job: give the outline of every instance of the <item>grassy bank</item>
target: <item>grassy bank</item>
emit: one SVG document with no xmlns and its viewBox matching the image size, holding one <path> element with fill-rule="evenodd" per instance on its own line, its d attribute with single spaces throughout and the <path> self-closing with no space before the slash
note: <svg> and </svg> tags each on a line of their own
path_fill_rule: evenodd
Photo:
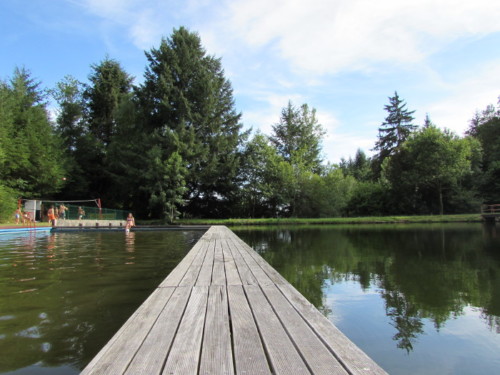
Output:
<svg viewBox="0 0 500 375">
<path fill-rule="evenodd" d="M 480 214 L 461 214 L 459 215 L 453 215 L 405 216 L 364 217 L 332 218 L 278 218 L 244 219 L 184 219 L 176 220 L 175 224 L 190 225 L 225 225 L 229 226 L 244 225 L 281 225 L 336 224 L 369 224 L 388 223 L 392 224 L 399 223 L 446 223 L 483 222 Z M 147 220 L 145 221 L 138 219 L 136 224 L 143 225 L 161 224 L 160 222 Z M 15 222 L 9 222 L 5 223 L 0 223 L 0 228 L 8 226 L 16 226 Z M 36 226 L 49 226 L 49 223 L 43 222 L 44 223 L 37 222 Z M 26 226 L 21 224 L 19 227 Z"/>
<path fill-rule="evenodd" d="M 462 214 L 460 215 L 449 215 L 407 216 L 362 217 L 336 218 L 275 218 L 253 219 L 187 219 L 177 220 L 175 224 L 192 225 L 283 225 L 296 225 L 319 224 L 360 224 L 393 223 L 428 223 L 479 222 L 483 221 L 480 214 Z"/>
</svg>

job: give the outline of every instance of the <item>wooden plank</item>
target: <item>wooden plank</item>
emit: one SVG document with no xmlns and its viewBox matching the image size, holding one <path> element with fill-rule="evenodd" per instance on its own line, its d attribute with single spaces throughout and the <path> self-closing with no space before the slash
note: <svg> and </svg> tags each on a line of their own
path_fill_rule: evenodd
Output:
<svg viewBox="0 0 500 375">
<path fill-rule="evenodd" d="M 226 285 L 226 278 L 224 264 L 223 262 L 214 262 L 213 269 L 212 280 L 210 285 Z"/>
<path fill-rule="evenodd" d="M 239 252 L 239 253 L 244 260 L 250 270 L 257 281 L 259 285 L 269 285 L 273 284 L 273 282 L 249 253 L 249 251 L 242 246 L 240 242 L 235 239 L 235 234 L 229 240 L 233 243 L 232 248 Z M 252 249 L 251 251 L 255 253 Z"/>
<path fill-rule="evenodd" d="M 147 303 L 141 305 L 140 310 L 130 318 L 117 335 L 115 335 L 111 342 L 101 350 L 102 354 L 97 356 L 85 369 L 81 374 L 88 375 L 109 375 L 121 374 L 125 371 L 130 361 L 137 351 L 173 292 L 173 288 L 161 288 L 155 290 L 151 298 L 148 298 Z"/>
<path fill-rule="evenodd" d="M 176 332 L 190 296 L 191 287 L 177 287 L 165 307 L 139 349 L 125 372 L 126 375 L 145 375 L 160 374 L 169 352 Z"/>
<path fill-rule="evenodd" d="M 188 253 L 181 261 L 162 282 L 159 287 L 171 287 L 178 286 L 180 282 L 184 277 L 187 272 L 191 266 L 194 260 L 199 254 L 206 245 L 206 241 L 200 239 L 193 247 Z"/>
<path fill-rule="evenodd" d="M 281 293 L 275 285 L 267 285 L 261 287 L 282 324 L 302 356 L 312 373 L 316 375 L 344 375 L 348 373 L 323 343 L 310 328 L 285 297 Z"/>
<path fill-rule="evenodd" d="M 83 371 L 83 375 L 106 374 L 147 375 L 172 374 L 256 374 L 372 374 L 383 375 L 384 371 L 335 327 L 258 254 L 227 228 L 219 226 L 210 228 L 172 272 L 114 336 Z"/>
<path fill-rule="evenodd" d="M 203 245 L 199 252 L 193 261 L 189 269 L 185 274 L 182 280 L 180 281 L 179 286 L 191 286 L 195 285 L 200 273 L 202 265 L 207 254 L 207 251 L 211 245 L 211 242 L 206 241 Z"/>
<path fill-rule="evenodd" d="M 246 249 L 247 251 L 261 267 L 267 275 L 273 282 L 275 284 L 289 284 L 289 282 L 277 271 L 264 259 L 254 250 L 247 244 L 245 242 L 235 235 L 236 237 L 235 241 L 238 241 L 242 247 Z"/>
<path fill-rule="evenodd" d="M 261 290 L 258 286 L 250 285 L 245 285 L 244 289 L 260 333 L 274 373 L 279 375 L 298 374 L 310 374 L 310 372 L 290 339 L 281 324 Z"/>
<path fill-rule="evenodd" d="M 188 304 L 186 308 L 163 371 L 162 375 L 185 374 L 196 374 L 198 369 L 201 347 L 203 330 L 206 313 L 208 290 L 208 286 L 194 286 L 192 290 Z"/>
<path fill-rule="evenodd" d="M 250 251 L 250 247 L 237 237 L 238 241 L 244 244 L 247 248 L 249 254 L 259 263 L 266 273 L 275 283 L 290 301 L 323 341 L 328 345 L 332 353 L 338 357 L 340 363 L 353 374 L 364 374 L 368 371 L 374 374 L 386 374 L 386 372 L 379 366 L 340 331 L 310 303 L 270 265 L 255 251 Z"/>
<path fill-rule="evenodd" d="M 381 375 L 386 373 L 379 365 L 351 341 L 320 312 L 282 276 L 256 252 L 252 250 L 245 242 L 235 235 L 237 241 L 247 248 L 248 252 L 261 266 L 266 273 L 274 282 L 285 296 L 308 323 L 320 338 L 329 348 L 332 354 L 336 356 L 341 364 L 353 375 L 364 374 L 368 373 Z"/>
<path fill-rule="evenodd" d="M 214 262 L 222 262 L 224 261 L 222 249 L 222 243 L 223 239 L 221 238 L 219 238 L 215 240 L 215 245 Z"/>
<path fill-rule="evenodd" d="M 228 243 L 230 247 L 229 248 L 237 268 L 240 279 L 243 285 L 258 285 L 257 279 L 256 279 L 245 261 L 238 250 L 234 245 L 233 241 L 228 240 Z"/>
<path fill-rule="evenodd" d="M 196 281 L 195 285 L 200 286 L 208 286 L 211 284 L 213 268 L 214 260 L 215 245 L 215 241 L 212 241 L 207 248 L 205 258 L 201 267 L 200 272 Z"/>
<path fill-rule="evenodd" d="M 223 254 L 222 249 L 221 239 L 217 239 L 215 242 L 214 256 L 214 260 L 212 278 L 211 285 L 226 285 L 226 278 L 225 271 Z"/>
<path fill-rule="evenodd" d="M 226 287 L 219 285 L 213 285 L 209 287 L 208 304 L 205 323 L 199 375 L 219 375 L 234 375 L 234 367 L 232 353 L 227 294 Z"/>
<path fill-rule="evenodd" d="M 233 336 L 233 348 L 236 371 L 237 374 L 260 375 L 266 375 L 271 373 L 260 336 L 242 286 L 240 285 L 228 285 L 227 289 Z"/>
<path fill-rule="evenodd" d="M 353 375 L 370 374 L 382 375 L 387 374 L 379 365 L 351 341 L 336 327 L 324 316 L 303 296 L 291 285 L 280 284 L 278 287 L 287 299 L 293 304 L 296 309 L 304 318 L 321 339 L 327 344 L 331 351 L 338 359 L 341 364 Z"/>
<path fill-rule="evenodd" d="M 233 257 L 228 243 L 227 238 L 222 240 L 222 249 L 223 253 L 225 270 L 226 278 L 226 285 L 243 285 L 241 280 Z"/>
</svg>

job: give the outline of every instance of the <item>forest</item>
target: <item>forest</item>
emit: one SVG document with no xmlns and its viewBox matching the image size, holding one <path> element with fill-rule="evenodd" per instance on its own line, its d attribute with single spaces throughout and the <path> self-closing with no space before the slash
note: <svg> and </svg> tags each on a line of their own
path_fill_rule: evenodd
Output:
<svg viewBox="0 0 500 375">
<path fill-rule="evenodd" d="M 428 114 L 423 124 L 415 124 L 412 111 L 396 91 L 390 96 L 370 157 L 362 150 L 337 164 L 326 163 L 322 155 L 322 140 L 326 132 L 317 119 L 316 110 L 307 104 L 285 103 L 270 134 L 246 130 L 235 105 L 232 85 L 225 75 L 220 59 L 206 52 L 197 33 L 181 27 L 161 41 L 159 47 L 145 52 L 148 61 L 142 83 L 137 85 L 119 62 L 109 57 L 91 66 L 87 82 L 80 82 L 68 74 L 54 88 L 46 89 L 25 67 L 16 67 L 12 76 L 0 81 L 0 219 L 7 219 L 15 209 L 19 198 L 35 198 L 65 200 L 101 198 L 104 207 L 130 210 L 139 218 L 172 221 L 176 218 L 317 217 L 442 214 L 477 212 L 482 203 L 500 203 L 500 102 L 472 115 L 465 135 L 458 135 L 433 123 Z M 57 103 L 56 115 L 49 113 L 49 102 Z"/>
</svg>

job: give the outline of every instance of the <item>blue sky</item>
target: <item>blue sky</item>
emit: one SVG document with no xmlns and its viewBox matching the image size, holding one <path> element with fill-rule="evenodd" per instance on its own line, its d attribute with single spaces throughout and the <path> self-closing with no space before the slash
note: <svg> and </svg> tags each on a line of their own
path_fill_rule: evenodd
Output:
<svg viewBox="0 0 500 375">
<path fill-rule="evenodd" d="M 422 124 L 427 112 L 436 125 L 462 135 L 475 111 L 497 103 L 500 90 L 500 1 L 493 0 L 155 0 L 0 0 L 0 79 L 8 79 L 16 66 L 25 66 L 46 88 L 51 88 L 67 74 L 87 83 L 91 64 L 99 63 L 106 55 L 119 61 L 140 85 L 147 62 L 143 52 L 158 46 L 162 36 L 168 37 L 174 28 L 183 26 L 198 33 L 208 53 L 220 57 L 227 77 L 232 83 L 237 110 L 242 112 L 244 126 L 270 134 L 272 125 L 278 122 L 281 110 L 290 100 L 297 105 L 304 103 L 316 108 L 319 121 L 327 131 L 323 144 L 325 159 L 334 163 L 354 155 L 359 147 L 370 155 L 386 113 L 383 108 L 395 91 L 407 102 L 409 109 L 415 110 L 416 124 Z"/>
</svg>

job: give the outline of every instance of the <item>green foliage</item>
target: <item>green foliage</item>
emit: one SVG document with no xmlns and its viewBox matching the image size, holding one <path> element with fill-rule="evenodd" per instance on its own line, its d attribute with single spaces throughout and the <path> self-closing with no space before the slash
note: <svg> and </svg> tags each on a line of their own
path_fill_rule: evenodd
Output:
<svg viewBox="0 0 500 375">
<path fill-rule="evenodd" d="M 354 161 L 350 156 L 348 160 L 342 159 L 340 165 L 340 167 L 345 175 L 353 176 L 357 181 L 369 181 L 373 179 L 372 172 L 372 162 L 370 158 L 360 149 L 358 149 L 355 156 Z"/>
<path fill-rule="evenodd" d="M 145 179 L 146 183 L 143 189 L 147 192 L 149 208 L 152 216 L 166 218 L 172 223 L 174 219 L 179 214 L 177 207 L 185 205 L 182 197 L 186 189 L 184 178 L 187 172 L 182 159 L 179 153 L 175 152 L 165 161 L 162 157 L 163 154 L 159 146 L 155 146 L 147 152 L 147 156 L 149 168 L 145 173 Z"/>
<path fill-rule="evenodd" d="M 462 139 L 447 131 L 443 131 L 433 126 L 429 126 L 412 135 L 399 151 L 383 164 L 383 173 L 391 185 L 394 193 L 399 199 L 399 208 L 404 211 L 408 210 L 415 213 L 436 213 L 443 214 L 444 210 L 445 200 L 450 193 L 458 189 L 462 180 L 467 176 L 471 174 L 472 144 L 466 140 Z"/>
<path fill-rule="evenodd" d="M 477 114 L 472 121 L 468 132 L 476 139 L 480 142 L 483 152 L 482 158 L 481 173 L 479 179 L 479 187 L 485 202 L 492 203 L 500 202 L 500 109 L 495 110 L 494 106 L 490 105 L 483 111 L 481 115 Z"/>
<path fill-rule="evenodd" d="M 317 121 L 315 109 L 310 110 L 307 104 L 303 104 L 300 108 L 295 107 L 290 101 L 287 107 L 282 109 L 281 117 L 279 123 L 273 126 L 273 134 L 270 138 L 272 144 L 276 147 L 278 154 L 282 156 L 284 160 L 292 164 L 301 164 L 305 169 L 316 173 L 320 173 L 322 168 L 321 147 L 322 138 L 325 132 L 321 125 Z"/>
<path fill-rule="evenodd" d="M 70 76 L 65 76 L 64 79 L 57 83 L 55 88 L 49 91 L 59 106 L 57 113 L 55 133 L 62 139 L 62 147 L 65 157 L 66 182 L 65 189 L 57 196 L 61 198 L 74 199 L 76 196 L 81 197 L 87 197 L 90 182 L 83 169 L 86 164 L 84 162 L 85 158 L 90 157 L 95 150 L 85 147 L 90 141 L 90 139 L 84 118 L 86 108 L 83 96 L 83 84 Z"/>
<path fill-rule="evenodd" d="M 346 216 L 381 216 L 389 214 L 393 212 L 391 202 L 391 195 L 388 186 L 379 182 L 367 181 L 357 183 L 354 188 L 352 195 L 345 209 Z"/>
<path fill-rule="evenodd" d="M 154 132 L 161 138 L 166 153 L 162 159 L 169 158 L 171 153 L 178 152 L 187 166 L 186 182 L 188 189 L 184 198 L 189 200 L 188 211 L 193 215 L 202 215 L 219 216 L 228 214 L 228 203 L 237 191 L 236 178 L 240 160 L 239 149 L 246 136 L 241 133 L 240 114 L 235 112 L 231 84 L 224 76 L 220 60 L 208 55 L 202 47 L 199 36 L 182 27 L 174 31 L 170 38 L 162 39 L 160 46 L 146 53 L 149 63 L 145 75 L 145 81 L 138 91 L 139 103 L 144 121 L 145 132 Z"/>
<path fill-rule="evenodd" d="M 257 217 L 276 216 L 286 201 L 282 184 L 284 178 L 290 174 L 283 170 L 289 166 L 278 154 L 275 148 L 271 146 L 268 137 L 258 132 L 250 141 L 246 143 L 245 148 L 242 154 L 242 163 L 240 171 L 239 179 L 241 183 L 238 213 L 245 217 Z"/>
<path fill-rule="evenodd" d="M 427 114 L 422 131 L 416 132 L 412 113 L 396 92 L 384 108 L 388 113 L 380 128 L 375 148 L 379 153 L 371 158 L 358 148 L 354 159 L 342 160 L 339 167 L 324 164 L 322 158 L 322 141 L 325 131 L 316 118 L 316 110 L 303 103 L 299 108 L 288 102 L 270 136 L 257 133 L 249 140 L 250 131 L 242 132 L 241 114 L 236 111 L 230 82 L 225 78 L 220 59 L 207 54 L 198 35 L 181 26 L 146 54 L 148 61 L 142 86 L 133 87 L 131 77 L 116 60 L 107 57 L 98 64 L 92 65 L 88 85 L 68 75 L 50 92 L 59 106 L 55 128 L 49 119 L 44 91 L 25 69 L 17 69 L 9 82 L 0 82 L 0 176 L 3 186 L 25 195 L 71 199 L 85 197 L 100 197 L 106 205 L 134 211 L 141 216 L 171 220 L 179 215 L 190 217 L 321 217 L 347 215 L 379 215 L 399 213 L 473 212 L 482 200 L 493 203 L 500 201 L 500 110 L 491 105 L 474 116 L 466 138 L 460 138 L 436 128 Z"/>
<path fill-rule="evenodd" d="M 54 193 L 60 190 L 63 184 L 62 178 L 65 174 L 63 153 L 61 140 L 54 132 L 47 113 L 43 90 L 39 89 L 40 84 L 33 79 L 28 71 L 24 69 L 16 69 L 10 83 L 2 83 L 0 87 L 1 102 L 0 107 L 0 133 L 2 137 L 0 144 L 0 177 L 6 186 L 18 191 L 22 194 L 32 196 L 42 196 Z"/>
<path fill-rule="evenodd" d="M 94 137 L 105 145 L 108 145 L 113 135 L 116 131 L 116 122 L 115 113 L 122 100 L 130 91 L 132 87 L 132 78 L 128 75 L 117 61 L 107 57 L 98 64 L 91 65 L 93 71 L 89 76 L 90 85 L 86 87 L 83 96 L 87 103 L 88 115 L 88 129 Z"/>
<path fill-rule="evenodd" d="M 14 212 L 17 207 L 17 195 L 15 191 L 11 189 L 0 184 L 0 222 L 12 221 Z"/>
<path fill-rule="evenodd" d="M 402 145 L 410 135 L 418 126 L 412 124 L 414 117 L 412 116 L 415 111 L 409 111 L 406 107 L 406 103 L 399 96 L 397 92 L 395 92 L 393 97 L 389 97 L 390 104 L 384 106 L 384 109 L 389 113 L 379 129 L 378 140 L 376 141 L 374 150 L 379 151 L 377 156 L 378 162 L 376 168 L 377 176 L 380 172 L 380 166 L 386 158 L 392 156 Z"/>
<path fill-rule="evenodd" d="M 356 182 L 352 176 L 344 176 L 341 170 L 337 168 L 329 167 L 323 175 L 314 174 L 309 172 L 302 175 L 300 199 L 297 200 L 295 211 L 297 217 L 319 217 L 321 218 L 341 216 L 352 195 Z"/>
</svg>

